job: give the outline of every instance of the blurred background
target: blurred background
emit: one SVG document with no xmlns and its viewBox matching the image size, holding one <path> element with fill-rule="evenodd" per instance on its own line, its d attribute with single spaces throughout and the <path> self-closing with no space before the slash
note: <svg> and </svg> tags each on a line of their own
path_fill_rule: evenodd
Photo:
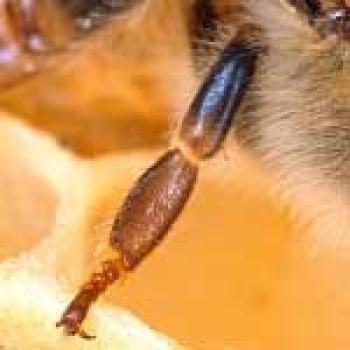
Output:
<svg viewBox="0 0 350 350">
<path fill-rule="evenodd" d="M 52 275 L 73 293 L 108 251 L 108 232 L 116 209 L 134 181 L 165 149 L 200 80 L 193 70 L 183 6 L 180 2 L 159 0 L 126 16 L 120 16 L 105 28 L 65 53 L 58 55 L 44 71 L 0 92 L 0 101 L 3 121 L 0 125 L 0 159 L 2 166 L 0 177 L 0 257 L 4 262 L 32 251 L 47 257 Z M 274 180 L 260 166 L 257 160 L 238 146 L 231 135 L 219 155 L 202 166 L 198 185 L 188 205 L 166 240 L 144 264 L 124 282 L 111 288 L 103 300 L 106 305 L 110 303 L 127 309 L 153 328 L 195 349 L 290 350 L 318 349 L 347 350 L 350 344 L 347 328 L 350 320 L 348 258 L 327 249 L 312 251 L 306 225 L 295 226 L 289 203 L 281 204 L 277 197 L 270 195 Z M 61 239 L 57 244 L 47 243 L 53 233 Z M 45 146 L 36 139 L 48 139 L 51 146 Z M 59 237 L 61 226 L 65 228 Z"/>
</svg>

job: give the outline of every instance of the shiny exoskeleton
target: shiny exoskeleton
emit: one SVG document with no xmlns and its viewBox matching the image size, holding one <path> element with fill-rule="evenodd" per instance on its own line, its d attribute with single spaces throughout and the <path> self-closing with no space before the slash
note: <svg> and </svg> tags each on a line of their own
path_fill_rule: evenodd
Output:
<svg viewBox="0 0 350 350">
<path fill-rule="evenodd" d="M 233 124 L 243 96 L 254 73 L 258 56 L 270 48 L 266 47 L 262 36 L 261 40 L 246 40 L 246 31 L 251 29 L 243 28 L 241 34 L 236 35 L 235 39 L 229 43 L 209 72 L 181 123 L 170 150 L 148 170 L 144 173 L 131 190 L 117 214 L 111 233 L 111 244 L 119 253 L 118 258 L 107 263 L 109 267 L 93 277 L 80 291 L 64 313 L 58 325 L 65 327 L 66 333 L 72 335 L 77 333 L 87 337 L 86 333 L 81 330 L 81 324 L 87 313 L 89 306 L 108 285 L 116 280 L 122 271 L 132 271 L 159 244 L 183 208 L 189 197 L 196 180 L 199 163 L 215 155 L 221 146 L 228 131 Z M 321 36 L 335 35 L 342 38 L 347 38 L 349 34 L 349 9 L 344 1 L 339 1 L 333 6 L 317 0 L 296 0 L 289 3 Z M 205 6 L 203 14 L 199 19 L 210 24 L 205 16 L 212 10 L 206 1 L 202 2 Z M 255 39 L 257 34 L 249 36 Z"/>
<path fill-rule="evenodd" d="M 220 147 L 231 125 L 243 95 L 253 74 L 258 50 L 256 46 L 250 43 L 234 41 L 228 45 L 202 85 L 181 124 L 178 133 L 175 137 L 171 148 L 150 168 L 142 175 L 128 194 L 115 219 L 111 234 L 111 244 L 120 254 L 117 259 L 105 262 L 101 272 L 92 276 L 91 280 L 84 285 L 76 297 L 68 307 L 58 324 L 64 326 L 67 334 L 72 335 L 78 333 L 84 337 L 89 338 L 87 334 L 81 330 L 80 326 L 86 315 L 89 307 L 96 297 L 120 276 L 122 271 L 131 271 L 140 264 L 145 257 L 159 244 L 187 202 L 196 181 L 199 162 L 214 156 Z"/>
<path fill-rule="evenodd" d="M 244 28 L 225 48 L 210 70 L 178 128 L 170 147 L 158 161 L 141 176 L 130 191 L 116 215 L 110 237 L 111 246 L 117 251 L 116 258 L 103 262 L 101 271 L 94 274 L 82 287 L 64 312 L 56 326 L 63 326 L 67 335 L 78 334 L 85 338 L 91 338 L 81 327 L 91 305 L 104 291 L 122 275 L 135 269 L 143 260 L 162 240 L 182 210 L 188 200 L 196 182 L 200 162 L 212 157 L 218 152 L 229 130 L 234 124 L 236 115 L 243 97 L 254 75 L 258 57 L 268 50 L 262 36 L 260 40 L 256 34 L 250 36 L 245 33 L 252 28 Z M 45 40 L 46 34 L 37 15 L 37 1 L 22 1 L 0 0 L 0 65 L 2 74 L 6 74 L 4 81 L 10 82 L 23 73 L 27 74 L 37 70 L 36 59 L 50 51 L 50 40 Z M 327 1 L 323 0 L 285 0 L 322 37 L 334 36 L 343 39 L 350 39 L 350 12 L 348 0 Z M 90 1 L 86 2 L 62 0 L 61 3 L 74 18 L 72 27 L 84 30 L 100 25 L 99 19 L 120 8 L 122 2 L 114 1 Z M 210 7 L 210 1 L 197 0 L 195 8 L 202 14 L 198 17 L 201 26 L 209 26 L 211 31 L 216 29 L 209 17 L 216 15 L 214 9 Z M 206 31 L 199 31 L 200 35 L 206 35 Z"/>
<path fill-rule="evenodd" d="M 350 7 L 346 0 L 333 1 L 309 0 L 306 1 L 302 0 L 290 0 L 290 2 L 298 8 L 308 17 L 310 24 L 319 30 L 322 35 L 336 34 L 347 39 L 350 38 Z"/>
</svg>

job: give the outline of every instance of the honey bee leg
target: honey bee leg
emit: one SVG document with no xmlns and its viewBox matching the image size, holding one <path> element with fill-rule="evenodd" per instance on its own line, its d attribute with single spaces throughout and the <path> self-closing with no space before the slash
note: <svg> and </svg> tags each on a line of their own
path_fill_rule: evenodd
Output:
<svg viewBox="0 0 350 350">
<path fill-rule="evenodd" d="M 66 335 L 73 335 L 78 334 L 87 339 L 86 333 L 81 331 L 81 324 L 86 316 L 89 307 L 108 286 L 118 279 L 121 274 L 131 270 L 159 243 L 181 210 L 188 198 L 196 179 L 197 171 L 197 166 L 186 158 L 178 148 L 168 152 L 137 181 L 125 200 L 116 217 L 111 238 L 113 246 L 118 246 L 120 250 L 120 257 L 103 264 L 102 272 L 93 274 L 89 281 L 83 285 L 78 294 L 65 311 L 57 326 L 64 326 Z"/>
<path fill-rule="evenodd" d="M 56 325 L 57 327 L 64 325 L 66 335 L 72 335 L 79 334 L 82 338 L 89 339 L 93 339 L 94 337 L 89 335 L 80 328 L 80 325 L 83 321 L 91 304 L 96 300 L 99 294 L 103 293 L 107 286 L 115 281 L 119 278 L 119 270 L 118 261 L 109 260 L 102 263 L 102 271 L 93 274 L 88 282 L 82 286 L 78 295 L 70 304 L 60 320 Z"/>
<path fill-rule="evenodd" d="M 190 195 L 196 181 L 199 162 L 213 156 L 221 145 L 231 125 L 236 111 L 254 70 L 257 50 L 248 44 L 231 42 L 212 69 L 193 102 L 179 129 L 179 134 L 175 137 L 173 148 L 169 150 L 150 168 L 141 176 L 130 191 L 116 216 L 111 235 L 111 245 L 119 252 L 119 256 L 115 260 L 105 263 L 102 272 L 93 275 L 88 283 L 84 284 L 75 298 L 67 308 L 57 326 L 63 326 L 68 335 L 80 334 L 85 338 L 89 337 L 81 330 L 81 326 L 90 306 L 107 287 L 119 278 L 121 273 L 130 272 L 140 264 L 143 260 L 162 240 L 182 210 Z"/>
</svg>

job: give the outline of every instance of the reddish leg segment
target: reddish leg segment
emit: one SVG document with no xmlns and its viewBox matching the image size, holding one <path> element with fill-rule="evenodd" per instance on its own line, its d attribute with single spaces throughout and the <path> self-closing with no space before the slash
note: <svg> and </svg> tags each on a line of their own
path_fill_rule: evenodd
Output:
<svg viewBox="0 0 350 350">
<path fill-rule="evenodd" d="M 52 61 L 52 56 L 62 51 L 62 49 L 68 48 L 68 44 L 71 40 L 75 40 L 77 34 L 73 28 L 73 18 L 66 14 L 59 1 L 43 0 L 0 0 L 0 88 L 11 86 L 19 82 L 24 78 L 38 72 Z"/>
<path fill-rule="evenodd" d="M 220 147 L 233 121 L 234 116 L 254 70 L 258 50 L 245 42 L 231 42 L 212 69 L 196 96 L 179 129 L 179 133 L 175 139 L 173 148 L 169 150 L 150 168 L 145 172 L 132 188 L 118 212 L 111 233 L 111 244 L 119 253 L 118 258 L 104 264 L 101 272 L 93 275 L 90 280 L 81 288 L 77 295 L 66 309 L 57 325 L 64 327 L 66 334 L 71 335 L 79 334 L 86 338 L 90 337 L 80 328 L 90 306 L 107 287 L 119 278 L 121 272 L 129 272 L 139 265 L 142 261 L 161 241 L 183 208 L 189 197 L 196 181 L 199 162 L 213 156 Z"/>
</svg>

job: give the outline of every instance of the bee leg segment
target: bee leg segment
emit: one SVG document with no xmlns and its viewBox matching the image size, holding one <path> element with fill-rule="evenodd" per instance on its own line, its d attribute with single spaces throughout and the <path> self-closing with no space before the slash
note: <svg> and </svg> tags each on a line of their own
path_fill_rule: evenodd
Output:
<svg viewBox="0 0 350 350">
<path fill-rule="evenodd" d="M 65 333 L 68 335 L 79 335 L 83 338 L 89 340 L 95 337 L 88 335 L 85 331 L 81 329 L 81 325 L 87 314 L 90 305 L 96 300 L 99 295 L 104 292 L 107 287 L 119 278 L 119 268 L 117 260 L 107 260 L 102 265 L 102 271 L 92 275 L 89 281 L 82 286 L 78 294 L 69 305 L 63 314 L 59 322 L 56 323 L 56 327 L 64 326 Z"/>
<path fill-rule="evenodd" d="M 243 95 L 254 71 L 256 58 L 258 53 L 258 48 L 250 44 L 243 42 L 232 42 L 226 48 L 218 61 L 212 68 L 208 76 L 193 101 L 180 127 L 179 136 L 180 143 L 201 161 L 211 157 L 217 152 L 232 124 Z"/>
<path fill-rule="evenodd" d="M 143 260 L 162 240 L 180 213 L 188 200 L 196 182 L 199 162 L 213 156 L 220 147 L 231 125 L 236 111 L 254 70 L 257 50 L 248 44 L 231 42 L 212 69 L 193 102 L 179 129 L 179 133 L 174 142 L 174 147 L 166 152 L 160 159 L 141 176 L 130 191 L 116 216 L 111 234 L 111 246 L 119 252 L 119 258 L 109 263 L 108 268 L 104 268 L 102 273 L 94 274 L 88 283 L 83 286 L 76 297 L 67 308 L 57 326 L 63 326 L 68 335 L 80 334 L 85 337 L 80 328 L 90 306 L 105 289 L 112 283 L 117 280 L 122 272 L 130 272 L 140 264 Z"/>
</svg>

